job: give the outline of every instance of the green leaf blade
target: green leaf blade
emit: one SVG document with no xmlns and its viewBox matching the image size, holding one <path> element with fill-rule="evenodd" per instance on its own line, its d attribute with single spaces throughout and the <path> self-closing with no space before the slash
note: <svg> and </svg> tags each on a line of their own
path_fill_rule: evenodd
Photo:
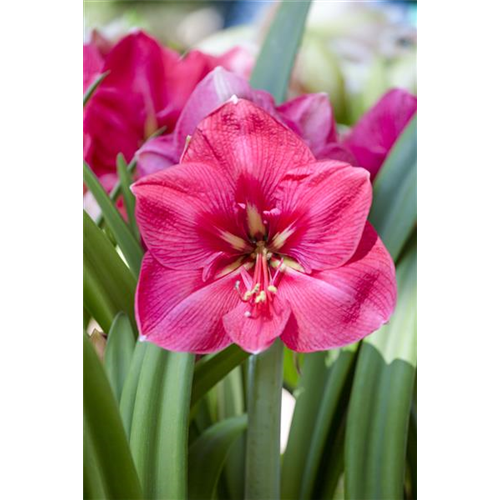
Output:
<svg viewBox="0 0 500 500">
<path fill-rule="evenodd" d="M 90 498 L 105 491 L 107 499 L 142 499 L 142 491 L 130 452 L 116 402 L 102 366 L 88 337 L 84 333 L 84 402 L 85 454 L 84 458 L 85 470 L 86 491 Z M 94 476 L 96 471 L 99 471 L 99 476 Z"/>
<path fill-rule="evenodd" d="M 120 401 L 122 391 L 132 360 L 136 341 L 132 326 L 128 318 L 125 314 L 120 312 L 114 319 L 108 334 L 104 357 L 104 362 L 109 381 L 118 402 Z"/>
<path fill-rule="evenodd" d="M 346 490 L 348 499 L 371 498 L 384 498 L 403 499 L 408 428 L 410 410 L 416 371 L 416 245 L 412 245 L 402 258 L 397 270 L 399 293 L 398 305 L 391 321 L 377 332 L 364 340 L 357 365 L 347 421 L 346 442 Z"/>
<path fill-rule="evenodd" d="M 417 217 L 417 121 L 416 114 L 395 144 L 375 180 L 373 188 L 373 201 L 369 219 L 377 231 L 389 252 L 396 262 L 405 244 L 415 228 Z"/>
<path fill-rule="evenodd" d="M 187 497 L 187 453 L 189 408 L 194 361 L 194 355 L 186 353 L 175 353 L 164 350 L 153 344 L 147 344 L 137 388 L 130 435 L 130 445 L 146 498 L 168 498 L 182 500 Z"/>
<path fill-rule="evenodd" d="M 124 155 L 120 154 L 117 159 L 117 170 L 121 188 L 121 192 L 123 196 L 127 214 L 128 222 L 132 232 L 138 241 L 140 242 L 140 235 L 135 216 L 135 197 L 130 188 L 133 182 L 132 176 L 125 161 Z"/>
<path fill-rule="evenodd" d="M 121 216 L 97 178 L 88 165 L 84 161 L 83 175 L 85 183 L 100 206 L 104 219 L 112 232 L 133 274 L 137 278 L 139 275 L 143 252 L 140 245 Z"/>
<path fill-rule="evenodd" d="M 84 307 L 96 320 L 105 332 L 109 332 L 114 317 L 121 311 L 125 312 L 131 320 L 135 331 L 134 306 L 134 301 L 136 281 L 128 268 L 102 230 L 98 228 L 88 214 L 83 210 L 84 246 L 83 250 L 84 262 Z"/>
<path fill-rule="evenodd" d="M 248 420 L 246 415 L 243 415 L 235 417 L 229 418 L 215 424 L 205 431 L 191 446 L 189 450 L 189 496 L 190 500 L 203 500 L 215 498 L 216 486 L 232 446 L 242 434 L 246 428 Z"/>
<path fill-rule="evenodd" d="M 250 83 L 255 88 L 265 90 L 272 94 L 278 104 L 283 102 L 286 98 L 289 81 L 295 60 L 302 38 L 305 24 L 310 6 L 310 0 L 291 2 L 282 2 L 267 35 L 251 76 Z"/>
<path fill-rule="evenodd" d="M 235 345 L 232 345 L 213 356 L 206 356 L 196 363 L 195 367 L 191 402 L 192 407 L 213 387 L 236 367 L 238 366 L 249 357 L 249 354 Z"/>
</svg>

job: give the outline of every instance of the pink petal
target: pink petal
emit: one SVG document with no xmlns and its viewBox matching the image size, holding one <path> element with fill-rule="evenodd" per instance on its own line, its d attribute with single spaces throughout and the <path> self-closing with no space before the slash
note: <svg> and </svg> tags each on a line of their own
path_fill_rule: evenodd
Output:
<svg viewBox="0 0 500 500">
<path fill-rule="evenodd" d="M 331 160 L 336 160 L 356 166 L 357 166 L 357 161 L 351 152 L 344 146 L 339 143 L 331 142 L 326 144 L 315 152 L 315 155 L 318 160 L 330 159 Z"/>
<path fill-rule="evenodd" d="M 209 163 L 220 169 L 230 182 L 243 177 L 254 179 L 261 188 L 263 197 L 268 198 L 274 191 L 279 181 L 289 169 L 316 161 L 314 156 L 300 138 L 255 104 L 243 99 L 236 99 L 227 103 L 212 113 L 200 123 L 187 148 L 183 161 Z"/>
<path fill-rule="evenodd" d="M 248 80 L 254 65 L 255 57 L 246 49 L 240 46 L 236 46 L 217 58 L 217 61 L 219 65 L 238 75 L 243 77 Z"/>
<path fill-rule="evenodd" d="M 136 197 L 136 215 L 142 236 L 148 248 L 157 260 L 165 266 L 177 269 L 192 269 L 210 266 L 216 255 L 222 252 L 223 256 L 239 255 L 241 251 L 230 246 L 224 238 L 224 233 L 244 238 L 239 227 L 233 190 L 226 186 L 226 181 L 216 169 L 209 165 L 198 163 L 184 163 L 143 178 L 134 184 L 132 189 Z"/>
<path fill-rule="evenodd" d="M 290 316 L 290 309 L 286 304 L 280 303 L 278 298 L 276 297 L 272 305 L 272 311 L 268 314 L 261 314 L 256 317 L 248 317 L 244 314 L 251 314 L 251 310 L 247 304 L 242 302 L 240 305 L 225 315 L 223 319 L 223 323 L 226 331 L 234 343 L 238 344 L 241 348 L 248 352 L 255 354 L 261 352 L 271 346 L 275 339 L 280 336 L 285 328 Z"/>
<path fill-rule="evenodd" d="M 206 76 L 196 87 L 188 99 L 179 117 L 173 134 L 150 141 L 144 145 L 138 153 L 140 175 L 155 172 L 179 162 L 186 145 L 187 136 L 192 136 L 198 124 L 209 114 L 230 99 L 233 95 L 253 101 L 268 112 L 276 115 L 274 108 L 274 101 L 271 95 L 265 92 L 252 89 L 247 81 L 233 73 L 227 71 L 221 67 L 217 67 Z"/>
<path fill-rule="evenodd" d="M 104 64 L 104 60 L 101 54 L 96 46 L 92 44 L 84 44 L 83 49 L 83 91 L 85 92 L 90 85 L 92 84 L 102 71 L 102 68 Z"/>
<path fill-rule="evenodd" d="M 151 253 L 146 253 L 142 265 L 136 296 L 136 315 L 141 335 L 147 340 L 163 348 L 175 351 L 185 351 L 197 353 L 210 353 L 224 348 L 232 342 L 223 328 L 222 316 L 238 304 L 239 299 L 234 287 L 235 278 L 233 274 L 207 284 L 203 282 L 200 270 L 174 270 L 165 268 L 155 260 Z"/>
<path fill-rule="evenodd" d="M 281 235 L 290 234 L 277 250 L 298 260 L 307 272 L 337 267 L 349 260 L 356 250 L 363 232 L 371 203 L 372 192 L 368 174 L 364 169 L 354 168 L 347 164 L 334 161 L 323 161 L 293 170 L 281 182 L 277 195 L 279 199 L 278 207 L 282 213 L 277 230 Z M 280 241 L 279 235 L 273 235 L 271 241 Z"/>
<path fill-rule="evenodd" d="M 147 141 L 136 154 L 137 161 L 138 175 L 140 177 L 161 171 L 166 168 L 179 163 L 180 155 L 174 139 L 174 134 L 166 135 Z"/>
<path fill-rule="evenodd" d="M 324 93 L 318 93 L 314 94 L 306 94 L 285 103 L 277 108 L 282 120 L 300 136 L 304 139 L 316 157 L 328 144 L 336 141 L 336 136 L 335 123 L 328 95 Z"/>
<path fill-rule="evenodd" d="M 416 111 L 417 107 L 417 98 L 403 89 L 393 89 L 387 93 L 363 116 L 343 142 L 344 146 L 348 148 L 356 158 L 359 165 L 370 171 L 373 180 L 393 145 Z"/>
<path fill-rule="evenodd" d="M 396 300 L 396 282 L 394 265 L 390 256 L 372 227 L 367 223 L 360 245 L 352 259 L 345 265 L 339 268 L 307 275 L 288 268 L 279 286 L 278 291 L 279 296 L 290 304 L 292 313 L 286 329 L 281 338 L 290 349 L 301 352 L 309 352 L 337 348 L 358 341 L 379 328 L 388 321 L 394 309 Z"/>
</svg>

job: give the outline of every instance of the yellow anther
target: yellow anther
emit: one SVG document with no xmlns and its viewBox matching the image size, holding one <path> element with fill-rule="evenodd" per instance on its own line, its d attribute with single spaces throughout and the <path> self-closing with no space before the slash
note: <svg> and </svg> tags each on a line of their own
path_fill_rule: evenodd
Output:
<svg viewBox="0 0 500 500">
<path fill-rule="evenodd" d="M 269 285 L 268 287 L 268 291 L 274 294 L 278 293 L 277 292 L 277 287 L 273 285 Z"/>
<path fill-rule="evenodd" d="M 256 304 L 260 302 L 264 302 L 266 299 L 266 293 L 263 291 L 261 291 L 257 296 L 255 300 L 255 302 Z"/>
<path fill-rule="evenodd" d="M 243 297 L 244 302 L 245 301 L 248 301 L 252 295 L 256 294 L 259 290 L 260 289 L 260 285 L 261 284 L 257 283 L 252 290 L 246 291 Z M 261 293 L 263 293 L 262 291 Z"/>
</svg>

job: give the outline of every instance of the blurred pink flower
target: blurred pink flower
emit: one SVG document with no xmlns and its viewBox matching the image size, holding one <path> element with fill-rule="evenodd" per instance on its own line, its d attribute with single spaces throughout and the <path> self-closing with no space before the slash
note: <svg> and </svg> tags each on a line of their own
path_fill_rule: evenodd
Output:
<svg viewBox="0 0 500 500">
<path fill-rule="evenodd" d="M 180 164 L 141 179 L 132 186 L 137 200 L 137 220 L 148 251 L 143 261 L 136 297 L 136 314 L 142 338 L 169 350 L 202 353 L 217 351 L 234 342 L 253 354 L 267 349 L 278 336 L 292 350 L 305 352 L 335 348 L 357 341 L 377 329 L 389 319 L 395 305 L 396 287 L 394 265 L 386 249 L 367 220 L 371 199 L 371 186 L 368 172 L 339 161 L 317 161 L 312 152 L 301 139 L 260 107 L 246 100 L 232 99 L 207 117 L 197 127 Z"/>
<path fill-rule="evenodd" d="M 396 141 L 417 110 L 417 98 L 405 90 L 399 89 L 394 89 L 387 92 L 359 121 L 341 143 L 356 157 L 356 163 L 369 171 L 373 179 L 377 174 L 385 159 Z"/>
<path fill-rule="evenodd" d="M 172 131 L 183 107 L 197 83 L 218 65 L 229 68 L 241 66 L 241 50 L 236 48 L 219 57 L 211 56 L 195 50 L 182 57 L 174 51 L 162 46 L 153 38 L 142 32 L 136 32 L 125 37 L 112 47 L 101 37 L 94 36 L 92 42 L 84 46 L 84 90 L 101 72 L 110 71 L 84 109 L 84 158 L 99 177 L 106 175 L 115 176 L 117 154 L 123 153 L 127 161 L 131 160 L 136 151 L 150 135 L 163 126 Z"/>
</svg>

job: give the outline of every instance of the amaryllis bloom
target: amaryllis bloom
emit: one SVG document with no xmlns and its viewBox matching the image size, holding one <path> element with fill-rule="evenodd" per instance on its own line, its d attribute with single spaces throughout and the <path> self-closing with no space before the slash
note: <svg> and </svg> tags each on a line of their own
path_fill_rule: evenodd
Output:
<svg viewBox="0 0 500 500">
<path fill-rule="evenodd" d="M 102 43 L 94 41 L 84 46 L 84 89 L 101 73 L 110 71 L 84 109 L 84 158 L 100 178 L 116 178 L 116 157 L 121 152 L 129 162 L 137 150 L 151 134 L 164 127 L 171 132 L 189 96 L 195 87 L 211 70 L 220 65 L 229 68 L 241 66 L 240 58 L 242 50 L 237 48 L 217 58 L 198 51 L 192 51 L 182 58 L 178 53 L 163 46 L 143 32 L 135 32 L 123 38 L 105 54 Z"/>
<path fill-rule="evenodd" d="M 288 127 L 303 139 L 318 159 L 334 159 L 348 162 L 353 165 L 368 169 L 374 178 L 394 143 L 416 111 L 416 98 L 405 90 L 395 89 L 387 93 L 360 121 L 344 139 L 337 134 L 333 111 L 327 94 L 321 93 L 302 95 L 277 107 L 272 96 L 267 92 L 253 89 L 246 80 L 221 68 L 216 68 L 198 84 L 187 101 L 172 133 L 147 142 L 137 153 L 139 172 L 140 176 L 156 172 L 179 162 L 186 143 L 186 139 L 193 134 L 196 127 L 206 115 L 216 109 L 233 95 L 251 101 L 259 106 Z"/>
<path fill-rule="evenodd" d="M 394 308 L 396 297 L 395 269 L 390 256 L 367 219 L 372 194 L 368 171 L 337 161 L 317 161 L 309 148 L 296 134 L 251 102 L 234 98 L 204 119 L 194 132 L 180 164 L 142 178 L 132 186 L 137 199 L 136 214 L 141 233 L 148 250 L 143 261 L 136 296 L 136 312 L 141 338 L 170 350 L 209 353 L 235 343 L 249 352 L 256 353 L 268 348 L 278 336 L 292 350 L 304 352 L 336 348 L 359 340 L 387 322 Z"/>
</svg>

